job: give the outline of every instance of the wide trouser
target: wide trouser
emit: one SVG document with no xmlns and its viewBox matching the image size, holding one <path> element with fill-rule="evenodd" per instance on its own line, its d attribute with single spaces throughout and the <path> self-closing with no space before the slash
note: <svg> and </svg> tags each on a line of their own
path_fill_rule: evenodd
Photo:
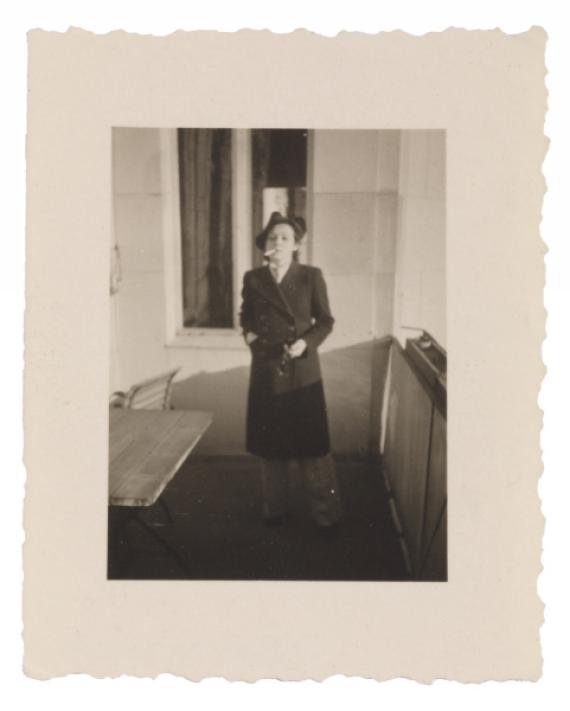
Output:
<svg viewBox="0 0 570 711">
<path fill-rule="evenodd" d="M 318 525 L 325 527 L 333 525 L 339 522 L 343 515 L 342 499 L 338 485 L 334 460 L 331 455 L 327 454 L 323 456 L 297 459 L 309 497 L 311 511 L 313 518 Z M 288 503 L 289 469 L 291 460 L 263 459 L 261 472 L 262 478 L 263 504 L 263 518 L 270 519 L 280 517 L 287 513 Z"/>
</svg>

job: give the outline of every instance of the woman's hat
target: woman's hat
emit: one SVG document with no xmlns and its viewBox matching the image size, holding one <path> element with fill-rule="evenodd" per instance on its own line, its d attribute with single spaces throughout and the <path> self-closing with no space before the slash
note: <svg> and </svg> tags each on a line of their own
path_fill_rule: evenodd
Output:
<svg viewBox="0 0 570 711">
<path fill-rule="evenodd" d="M 289 217 L 281 215 L 282 214 L 276 211 L 271 214 L 271 215 L 267 224 L 260 234 L 259 233 L 255 239 L 255 244 L 260 250 L 264 250 L 267 237 L 272 228 L 280 224 L 288 224 L 293 228 L 296 241 L 300 241 L 306 232 L 306 221 L 301 217 Z"/>
</svg>

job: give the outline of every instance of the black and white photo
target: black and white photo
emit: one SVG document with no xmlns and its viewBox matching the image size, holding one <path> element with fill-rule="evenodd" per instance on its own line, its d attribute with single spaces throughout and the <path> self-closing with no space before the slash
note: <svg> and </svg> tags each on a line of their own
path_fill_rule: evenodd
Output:
<svg viewBox="0 0 570 711">
<path fill-rule="evenodd" d="M 446 316 L 446 130 L 159 127 L 114 127 L 112 133 L 113 234 L 110 257 L 110 407 L 108 573 L 110 579 L 447 581 L 447 478 L 446 455 L 447 387 Z"/>
</svg>

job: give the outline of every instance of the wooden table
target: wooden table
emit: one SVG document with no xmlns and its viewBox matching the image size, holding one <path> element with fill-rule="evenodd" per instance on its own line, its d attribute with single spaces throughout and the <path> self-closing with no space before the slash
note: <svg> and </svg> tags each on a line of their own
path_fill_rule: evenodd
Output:
<svg viewBox="0 0 570 711">
<path fill-rule="evenodd" d="M 211 412 L 174 410 L 137 410 L 110 408 L 109 415 L 109 505 L 115 507 L 128 507 L 125 524 L 134 519 L 147 530 L 160 545 L 176 557 L 181 566 L 186 567 L 186 562 L 172 546 L 160 536 L 139 515 L 143 508 L 153 506 L 212 422 L 213 416 Z"/>
</svg>

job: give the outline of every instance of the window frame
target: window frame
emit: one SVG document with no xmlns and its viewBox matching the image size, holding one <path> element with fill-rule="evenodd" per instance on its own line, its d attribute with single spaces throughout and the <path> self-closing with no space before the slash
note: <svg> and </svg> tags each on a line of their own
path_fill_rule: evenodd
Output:
<svg viewBox="0 0 570 711">
<path fill-rule="evenodd" d="M 241 335 L 239 324 L 239 313 L 241 302 L 241 284 L 244 272 L 252 268 L 251 231 L 251 150 L 250 131 L 246 129 L 231 129 L 232 139 L 232 244 L 233 266 L 233 328 L 184 327 L 183 323 L 182 260 L 178 153 L 177 128 L 160 130 L 161 155 L 163 160 L 162 181 L 163 215 L 162 225 L 164 254 L 164 273 L 166 324 L 166 346 L 198 348 L 243 350 L 247 348 Z"/>
</svg>

